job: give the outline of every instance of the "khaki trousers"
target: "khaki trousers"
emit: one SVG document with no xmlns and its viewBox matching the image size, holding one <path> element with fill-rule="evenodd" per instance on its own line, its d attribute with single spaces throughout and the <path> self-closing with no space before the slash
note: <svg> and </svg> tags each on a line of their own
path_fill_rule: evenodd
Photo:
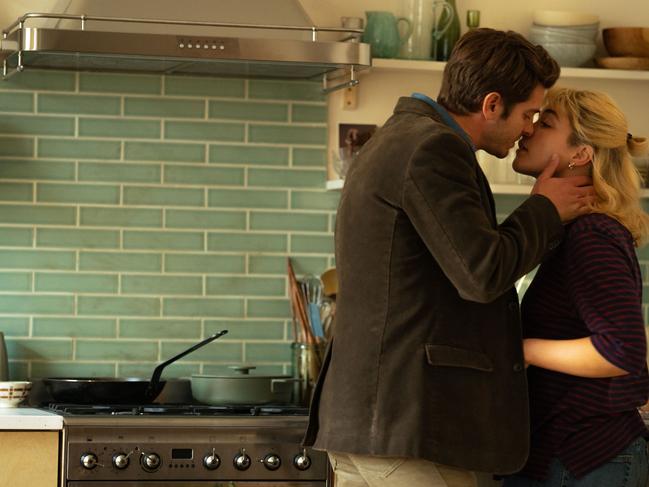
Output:
<svg viewBox="0 0 649 487">
<path fill-rule="evenodd" d="M 334 472 L 334 487 L 477 487 L 476 475 L 470 471 L 434 463 L 429 461 L 418 459 L 394 457 L 382 457 L 358 455 L 334 452 L 327 452 Z"/>
</svg>

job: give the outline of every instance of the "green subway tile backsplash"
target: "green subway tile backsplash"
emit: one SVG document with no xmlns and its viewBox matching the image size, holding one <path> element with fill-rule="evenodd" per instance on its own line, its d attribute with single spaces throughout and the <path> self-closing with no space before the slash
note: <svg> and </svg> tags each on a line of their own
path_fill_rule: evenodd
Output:
<svg viewBox="0 0 649 487">
<path fill-rule="evenodd" d="M 126 138 L 159 139 L 161 135 L 161 125 L 159 121 L 145 120 L 136 120 L 93 118 L 79 118 L 79 136 L 97 137 Z"/>
<path fill-rule="evenodd" d="M 132 249 L 149 250 L 153 249 L 184 250 L 203 250 L 204 246 L 204 237 L 202 232 L 174 232 L 152 231 L 124 231 L 123 246 L 126 249 Z"/>
<path fill-rule="evenodd" d="M 326 144 L 326 127 L 302 127 L 287 125 L 259 125 L 251 124 L 249 128 L 249 138 L 250 142 L 263 143 L 281 143 L 288 144 L 292 143 L 322 145 Z"/>
<path fill-rule="evenodd" d="M 68 95 L 43 94 L 37 96 L 37 112 L 43 113 L 82 114 L 111 115 L 120 115 L 120 97 L 110 96 Z"/>
<path fill-rule="evenodd" d="M 35 141 L 33 137 L 6 137 L 0 136 L 0 157 L 30 157 L 34 156 Z"/>
<path fill-rule="evenodd" d="M 161 94 L 161 78 L 158 76 L 136 75 L 103 73 L 88 73 L 79 73 L 79 90 L 83 92 L 99 92 L 129 94 Z"/>
<path fill-rule="evenodd" d="M 103 341 L 77 339 L 76 358 L 82 360 L 114 360 L 118 361 L 123 360 L 158 360 L 158 344 L 154 341 L 132 341 L 124 339 L 118 340 L 101 340 Z"/>
<path fill-rule="evenodd" d="M 162 210 L 158 209 L 141 209 L 119 208 L 97 207 L 83 207 L 80 212 L 80 224 L 91 226 L 126 227 L 162 227 Z"/>
<path fill-rule="evenodd" d="M 203 290 L 202 278 L 191 276 L 168 276 L 152 275 L 148 276 L 136 275 L 127 275 L 122 277 L 122 294 L 129 294 L 156 295 L 201 295 Z"/>
<path fill-rule="evenodd" d="M 288 105 L 284 104 L 268 103 L 233 102 L 227 101 L 210 101 L 208 114 L 209 118 L 246 120 L 287 122 L 288 118 Z"/>
<path fill-rule="evenodd" d="M 32 283 L 31 273 L 27 272 L 0 272 L 0 291 L 31 291 Z M 2 331 L 2 326 L 0 320 L 0 331 Z"/>
<path fill-rule="evenodd" d="M 28 359 L 37 360 L 53 360 L 72 359 L 73 340 L 67 339 L 48 340 L 42 339 L 27 339 L 21 338 L 19 339 L 8 339 L 6 342 L 8 356 L 15 360 L 24 360 Z"/>
<path fill-rule="evenodd" d="M 144 161 L 165 161 L 188 162 L 204 162 L 205 158 L 205 146 L 202 144 L 177 143 L 137 142 L 125 142 L 124 154 L 125 160 Z"/>
<path fill-rule="evenodd" d="M 164 339 L 188 339 L 193 338 L 198 340 L 201 336 L 201 320 L 159 319 L 121 319 L 119 327 L 119 336 L 122 338 Z"/>
<path fill-rule="evenodd" d="M 33 230 L 29 228 L 9 227 L 0 227 L 0 243 L 5 246 L 31 247 L 33 239 Z"/>
<path fill-rule="evenodd" d="M 158 272 L 162 270 L 162 255 L 154 253 L 138 252 L 79 252 L 79 270 L 102 271 L 145 272 Z"/>
<path fill-rule="evenodd" d="M 280 320 L 265 321 L 257 320 L 237 320 L 232 319 L 228 320 L 205 320 L 205 335 L 208 336 L 216 333 L 224 329 L 228 330 L 227 338 L 230 340 L 280 340 L 284 338 L 285 322 Z"/>
<path fill-rule="evenodd" d="M 240 142 L 244 140 L 245 136 L 245 124 L 210 122 L 193 122 L 167 121 L 165 124 L 164 134 L 166 139 L 188 140 L 195 141 L 223 141 Z"/>
<path fill-rule="evenodd" d="M 208 193 L 208 205 L 214 207 L 258 208 L 267 208 L 286 209 L 288 206 L 288 195 L 287 191 L 277 190 L 262 190 L 244 189 L 240 190 L 220 189 L 211 189 Z"/>
<path fill-rule="evenodd" d="M 36 247 L 43 247 L 74 248 L 95 248 L 100 249 L 104 248 L 108 249 L 115 248 L 119 248 L 120 242 L 120 238 L 119 231 L 111 230 L 81 229 L 74 229 L 38 228 L 36 235 Z"/>
<path fill-rule="evenodd" d="M 286 292 L 286 280 L 282 278 L 240 277 L 236 276 L 207 277 L 207 294 L 212 295 L 230 295 L 235 296 L 239 295 L 256 296 L 284 296 Z"/>
<path fill-rule="evenodd" d="M 326 149 L 297 148 L 293 148 L 292 153 L 292 161 L 294 166 L 300 166 L 322 168 L 326 166 Z"/>
<path fill-rule="evenodd" d="M 19 205 L 4 204 L 0 206 L 0 223 L 46 224 L 73 225 L 76 220 L 76 213 L 74 207 L 58 206 Z"/>
<path fill-rule="evenodd" d="M 90 159 L 99 159 L 104 160 L 113 159 L 115 160 L 120 158 L 121 144 L 119 141 L 86 140 L 67 139 L 58 139 L 40 138 L 38 145 L 38 158 L 49 158 Z"/>
<path fill-rule="evenodd" d="M 0 316 L 0 330 L 4 333 L 5 337 L 14 336 L 18 336 L 23 337 L 29 335 L 29 321 L 30 321 L 28 317 L 14 317 Z"/>
<path fill-rule="evenodd" d="M 31 250 L 18 250 L 4 249 L 0 248 L 0 269 L 38 269 L 61 270 L 73 270 L 75 267 L 75 253 L 70 251 Z"/>
<path fill-rule="evenodd" d="M 326 175 L 327 107 L 319 83 L 124 74 L 33 71 L 18 74 L 0 85 L 0 329 L 9 340 L 12 379 L 43 376 L 149 376 L 156 364 L 221 329 L 231 330 L 226 337 L 172 366 L 164 375 L 174 377 L 209 371 L 225 371 L 228 365 L 250 361 L 261 364 L 259 371 L 283 373 L 290 367 L 291 318 L 286 277 L 286 257 L 291 254 L 297 275 L 320 274 L 333 259 L 330 225 L 340 193 L 324 191 Z"/>
<path fill-rule="evenodd" d="M 225 299 L 211 298 L 173 298 L 164 298 L 163 311 L 163 316 L 198 317 L 243 317 L 244 304 L 242 299 L 229 298 Z"/>
<path fill-rule="evenodd" d="M 288 166 L 289 154 L 288 148 L 267 146 L 217 145 L 212 144 L 209 150 L 209 163 L 216 163 L 237 164 L 248 165 L 259 165 Z"/>
<path fill-rule="evenodd" d="M 79 163 L 79 181 L 109 182 L 138 183 L 157 183 L 161 181 L 161 164 L 141 164 L 131 163 L 127 164 L 121 163 Z"/>
<path fill-rule="evenodd" d="M 119 204 L 120 191 L 118 186 L 112 185 L 96 185 L 73 183 L 75 184 L 62 184 L 40 183 L 37 186 L 37 201 L 42 202 L 71 203 Z"/>
<path fill-rule="evenodd" d="M 306 105 L 294 104 L 292 107 L 291 118 L 293 122 L 303 122 L 320 123 L 327 118 L 327 107 L 324 105 Z"/>
<path fill-rule="evenodd" d="M 165 95 L 171 95 L 209 97 L 218 97 L 239 98 L 244 96 L 245 84 L 244 80 L 197 77 L 177 76 L 167 76 L 165 79 Z"/>
<path fill-rule="evenodd" d="M 18 76 L 14 76 L 0 83 L 0 89 L 15 90 L 44 91 L 75 91 L 75 73 L 63 71 L 31 70 L 27 70 Z"/>
<path fill-rule="evenodd" d="M 158 316 L 160 309 L 160 300 L 155 298 L 137 297 L 91 296 L 79 296 L 78 303 L 78 311 L 80 315 L 127 316 Z"/>
<path fill-rule="evenodd" d="M 38 180 L 73 180 L 75 176 L 75 163 L 71 161 L 37 160 L 0 160 L 0 179 L 15 179 Z"/>
<path fill-rule="evenodd" d="M 127 97 L 124 101 L 124 114 L 128 116 L 168 117 L 181 118 L 202 118 L 205 113 L 205 102 L 201 100 L 173 99 L 153 98 L 141 98 Z"/>
<path fill-rule="evenodd" d="M 253 99 L 257 98 L 281 100 L 325 101 L 325 97 L 322 92 L 322 87 L 321 83 L 315 82 L 299 82 L 289 83 L 282 81 L 249 80 L 249 96 Z"/>
<path fill-rule="evenodd" d="M 242 255 L 225 255 L 203 254 L 179 253 L 167 253 L 165 256 L 165 272 L 178 273 L 198 273 L 203 274 L 226 273 L 234 273 L 239 274 L 245 272 L 245 257 Z"/>
<path fill-rule="evenodd" d="M 293 188 L 322 188 L 322 182 L 325 178 L 325 171 L 308 170 L 300 169 L 278 169 L 250 168 L 248 174 L 248 185 L 253 186 L 286 187 L 288 185 Z"/>
<path fill-rule="evenodd" d="M 9 92 L 4 92 L 0 91 L 0 111 L 5 112 L 32 112 L 34 105 L 34 95 L 31 93 Z M 5 118 L 10 116 L 6 114 Z"/>
<path fill-rule="evenodd" d="M 33 321 L 33 336 L 46 337 L 83 337 L 112 338 L 116 338 L 116 319 L 90 318 L 64 317 L 57 318 L 43 317 L 35 317 Z"/>
<path fill-rule="evenodd" d="M 164 169 L 164 182 L 174 184 L 187 184 L 204 186 L 207 185 L 217 185 L 242 186 L 244 182 L 244 170 L 240 168 L 216 167 L 206 167 L 183 165 L 175 165 L 165 164 Z"/>
<path fill-rule="evenodd" d="M 16 115 L 4 115 L 0 120 L 0 133 L 5 134 L 23 134 L 27 133 L 35 135 L 62 135 L 73 136 L 75 131 L 75 123 L 74 118 L 70 117 L 38 116 Z M 3 102 L 0 97 L 0 104 Z"/>
<path fill-rule="evenodd" d="M 181 228 L 216 229 L 234 229 L 236 230 L 245 229 L 246 223 L 246 216 L 244 212 L 240 211 L 225 211 L 203 210 L 194 211 L 188 210 L 180 210 L 168 209 L 166 212 L 166 218 L 165 222 L 167 228 Z"/>
<path fill-rule="evenodd" d="M 0 182 L 0 201 L 33 201 L 33 184 L 27 183 L 6 183 Z"/>
<path fill-rule="evenodd" d="M 118 275 L 102 274 L 58 273 L 41 273 L 37 272 L 35 275 L 35 291 L 58 292 L 111 293 L 116 293 L 118 289 Z"/>
<path fill-rule="evenodd" d="M 123 199 L 124 205 L 130 205 L 177 206 L 204 206 L 204 191 L 200 189 L 172 188 L 142 187 L 134 186 L 124 187 Z"/>
</svg>

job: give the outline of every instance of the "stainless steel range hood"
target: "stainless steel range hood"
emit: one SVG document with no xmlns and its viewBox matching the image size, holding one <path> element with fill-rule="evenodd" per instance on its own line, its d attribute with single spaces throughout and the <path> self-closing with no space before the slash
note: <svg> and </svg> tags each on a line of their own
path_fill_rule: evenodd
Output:
<svg viewBox="0 0 649 487">
<path fill-rule="evenodd" d="M 264 0 L 264 23 L 226 22 L 211 19 L 228 18 L 223 7 L 214 14 L 215 6 L 227 7 L 227 1 L 198 2 L 194 0 L 183 7 L 202 5 L 212 11 L 210 15 L 193 9 L 187 20 L 178 20 L 177 1 L 171 14 L 153 19 L 142 16 L 110 16 L 72 12 L 54 13 L 26 13 L 5 29 L 0 49 L 4 78 L 28 68 L 139 72 L 256 78 L 303 79 L 323 79 L 325 92 L 356 84 L 356 72 L 370 66 L 370 46 L 357 41 L 363 31 L 337 28 L 317 28 L 302 18 L 297 26 L 273 21 L 273 4 L 284 6 L 296 0 Z M 237 0 L 237 7 L 254 8 L 254 0 Z M 159 14 L 164 3 L 157 0 L 151 4 Z M 117 3 L 112 2 L 96 2 L 93 6 L 110 4 L 113 12 Z M 330 80 L 346 75 L 348 80 L 343 82 Z M 128 2 L 142 7 L 144 2 Z M 281 21 L 288 17 L 283 12 Z"/>
</svg>

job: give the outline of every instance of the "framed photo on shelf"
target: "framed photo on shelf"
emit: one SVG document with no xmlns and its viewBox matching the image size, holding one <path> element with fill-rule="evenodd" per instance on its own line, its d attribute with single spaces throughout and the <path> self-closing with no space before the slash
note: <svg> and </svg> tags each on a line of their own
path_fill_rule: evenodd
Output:
<svg viewBox="0 0 649 487">
<path fill-rule="evenodd" d="M 338 151 L 334 154 L 333 161 L 334 170 L 339 178 L 343 179 L 354 159 L 362 147 L 371 137 L 377 129 L 377 125 L 369 124 L 339 124 L 338 131 Z"/>
</svg>

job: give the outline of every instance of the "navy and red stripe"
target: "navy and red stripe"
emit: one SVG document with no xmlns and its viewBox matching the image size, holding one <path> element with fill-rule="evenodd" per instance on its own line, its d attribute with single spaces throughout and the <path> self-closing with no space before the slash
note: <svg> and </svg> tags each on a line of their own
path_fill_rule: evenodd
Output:
<svg viewBox="0 0 649 487">
<path fill-rule="evenodd" d="M 557 340 L 590 337 L 595 348 L 611 363 L 630 373 L 621 377 L 594 379 L 578 377 L 535 367 L 528 368 L 531 403 L 532 446 L 529 459 L 521 474 L 541 479 L 546 478 L 552 457 L 556 457 L 578 478 L 607 462 L 639 436 L 649 436 L 648 431 L 637 409 L 646 402 L 649 395 L 649 378 L 646 362 L 646 342 L 642 309 L 642 279 L 631 235 L 625 227 L 612 218 L 602 214 L 591 214 L 578 219 L 567 227 L 565 240 L 541 265 L 523 300 L 521 309 L 524 336 Z"/>
</svg>

